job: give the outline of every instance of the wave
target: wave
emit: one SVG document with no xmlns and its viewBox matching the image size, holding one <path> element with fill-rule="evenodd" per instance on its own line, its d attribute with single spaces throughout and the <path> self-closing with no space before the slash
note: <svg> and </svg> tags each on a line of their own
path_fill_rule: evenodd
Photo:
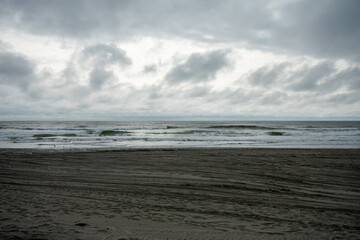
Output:
<svg viewBox="0 0 360 240">
<path fill-rule="evenodd" d="M 214 125 L 212 126 L 207 127 L 210 128 L 217 128 L 221 129 L 228 128 L 247 129 L 251 129 L 264 130 L 277 129 L 275 128 L 262 126 L 252 125 Z"/>
<path fill-rule="evenodd" d="M 341 131 L 345 132 L 352 131 L 359 131 L 359 128 L 353 127 L 346 127 L 342 128 L 336 127 L 331 127 L 327 128 L 321 127 L 307 127 L 303 128 L 299 128 L 295 130 L 300 130 L 311 131 L 318 132 L 323 131 L 321 132 L 334 131 Z"/>
<path fill-rule="evenodd" d="M 176 129 L 180 127 L 177 126 L 166 126 L 166 129 Z"/>
<path fill-rule="evenodd" d="M 75 137 L 78 135 L 74 134 L 37 134 L 33 135 L 33 137 L 39 139 L 53 137 Z"/>
<path fill-rule="evenodd" d="M 204 135 L 204 134 L 207 135 L 219 135 L 222 133 L 218 131 L 206 130 L 185 130 L 187 131 L 175 132 L 171 133 L 174 134 L 189 134 Z"/>
<path fill-rule="evenodd" d="M 252 134 L 250 133 L 241 132 L 233 131 L 222 131 L 197 129 L 194 129 L 190 130 L 179 131 L 159 132 L 148 132 L 145 134 L 150 135 L 186 135 L 205 136 L 225 136 L 229 137 L 238 136 L 247 136 Z"/>
<path fill-rule="evenodd" d="M 196 138 L 160 138 L 142 137 L 128 137 L 130 138 L 120 139 L 117 141 L 137 141 L 156 142 L 225 142 L 229 140 L 225 138 L 221 139 L 214 139 Z"/>
<path fill-rule="evenodd" d="M 98 135 L 101 136 L 107 136 L 122 135 L 126 135 L 131 133 L 127 131 L 111 130 L 104 130 Z"/>
<path fill-rule="evenodd" d="M 31 131 L 78 131 L 87 130 L 91 130 L 91 128 L 60 128 L 50 127 L 46 128 L 42 127 L 7 127 L 2 129 L 10 129 Z M 1 126 L 0 128 L 1 130 Z"/>
</svg>

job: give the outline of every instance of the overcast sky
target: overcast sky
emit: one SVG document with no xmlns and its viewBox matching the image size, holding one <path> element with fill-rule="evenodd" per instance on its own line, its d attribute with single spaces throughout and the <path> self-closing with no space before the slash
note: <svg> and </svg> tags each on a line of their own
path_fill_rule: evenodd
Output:
<svg viewBox="0 0 360 240">
<path fill-rule="evenodd" d="M 322 118 L 360 119 L 360 0 L 352 0 L 178 0 L 82 0 L 65 1 L 61 0 L 1 0 L 0 8 L 0 120 L 15 119 L 125 119 L 137 118 L 212 119 L 299 119 Z"/>
</svg>

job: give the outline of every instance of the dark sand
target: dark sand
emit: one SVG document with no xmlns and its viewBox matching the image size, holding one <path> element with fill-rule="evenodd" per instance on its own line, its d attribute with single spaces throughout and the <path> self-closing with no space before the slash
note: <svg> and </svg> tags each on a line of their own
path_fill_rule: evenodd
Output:
<svg viewBox="0 0 360 240">
<path fill-rule="evenodd" d="M 1 186 L 0 239 L 266 239 L 360 239 L 360 150 L 346 150 L 252 149 L 155 149 L 149 150 L 85 151 L 53 152 L 21 150 L 0 150 L 0 180 Z"/>
</svg>

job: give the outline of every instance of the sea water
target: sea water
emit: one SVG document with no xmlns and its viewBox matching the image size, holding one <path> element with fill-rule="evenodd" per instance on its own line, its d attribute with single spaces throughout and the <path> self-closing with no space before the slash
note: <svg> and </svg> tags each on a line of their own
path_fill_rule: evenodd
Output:
<svg viewBox="0 0 360 240">
<path fill-rule="evenodd" d="M 223 121 L 21 121 L 2 121 L 0 125 L 0 148 L 60 149 L 81 148 L 179 148 L 202 147 L 263 148 L 360 148 L 360 121 L 233 121 L 229 122 Z"/>
</svg>

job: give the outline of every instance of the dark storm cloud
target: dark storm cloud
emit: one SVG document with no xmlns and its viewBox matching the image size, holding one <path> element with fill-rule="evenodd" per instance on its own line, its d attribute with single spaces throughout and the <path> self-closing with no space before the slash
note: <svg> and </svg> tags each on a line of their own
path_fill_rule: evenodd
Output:
<svg viewBox="0 0 360 240">
<path fill-rule="evenodd" d="M 90 46 L 85 48 L 82 52 L 83 56 L 83 60 L 87 61 L 90 60 L 95 60 L 94 64 L 99 64 L 103 66 L 110 64 L 114 64 L 118 63 L 118 64 L 126 66 L 127 65 L 131 65 L 132 61 L 131 60 L 127 55 L 125 51 L 113 45 L 101 44 L 95 44 L 97 45 Z"/>
<path fill-rule="evenodd" d="M 308 0 L 280 2 L 260 0 L 254 1 L 236 0 L 214 1 L 198 1 L 182 0 L 170 1 L 158 0 L 148 1 L 144 0 L 122 1 L 106 0 L 102 1 L 84 0 L 65 1 L 59 0 L 50 1 L 44 0 L 6 0 L 0 2 L 0 18 L 2 27 L 15 27 L 36 34 L 75 38 L 97 37 L 103 34 L 125 38 L 142 35 L 175 35 L 200 41 L 223 42 L 227 41 L 242 42 L 251 47 L 266 49 L 272 51 L 286 51 L 323 57 L 346 58 L 359 61 L 360 41 L 360 29 L 357 25 L 360 21 L 360 1 L 356 0 L 339 1 L 335 0 L 322 0 L 316 1 Z"/>
<path fill-rule="evenodd" d="M 35 64 L 24 56 L 15 53 L 3 51 L 0 50 L 0 84 L 15 85 L 21 87 L 22 89 L 26 89 L 31 81 L 34 79 Z"/>
<path fill-rule="evenodd" d="M 183 82 L 202 82 L 210 80 L 215 78 L 217 72 L 230 64 L 227 58 L 228 50 L 218 50 L 210 52 L 203 54 L 197 53 L 191 54 L 187 60 L 183 63 L 176 66 L 166 75 L 166 78 L 170 83 L 175 84 Z"/>
</svg>

